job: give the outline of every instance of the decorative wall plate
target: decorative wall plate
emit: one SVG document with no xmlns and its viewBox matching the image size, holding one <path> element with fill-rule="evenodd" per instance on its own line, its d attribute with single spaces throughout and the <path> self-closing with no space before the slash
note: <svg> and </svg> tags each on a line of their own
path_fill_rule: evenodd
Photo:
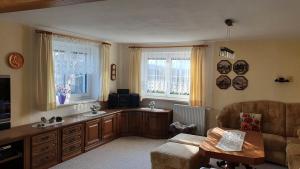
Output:
<svg viewBox="0 0 300 169">
<path fill-rule="evenodd" d="M 244 60 L 237 60 L 233 65 L 233 71 L 238 75 L 244 75 L 247 71 L 248 73 L 249 68 L 249 64 Z"/>
<path fill-rule="evenodd" d="M 242 76 L 236 76 L 233 80 L 232 84 L 235 89 L 238 90 L 243 90 L 247 88 L 248 86 L 248 81 L 246 77 Z"/>
<path fill-rule="evenodd" d="M 116 70 L 117 72 L 116 68 L 116 64 L 111 64 L 111 79 L 112 81 L 116 80 Z"/>
<path fill-rule="evenodd" d="M 10 67 L 14 69 L 21 69 L 19 68 L 23 67 L 24 63 L 24 59 L 22 55 L 20 53 L 14 52 L 12 54 L 11 52 L 8 56 L 8 62 Z"/>
<path fill-rule="evenodd" d="M 228 89 L 231 85 L 231 80 L 228 76 L 224 75 L 220 75 L 216 80 L 216 85 L 221 89 Z"/>
<path fill-rule="evenodd" d="M 232 69 L 232 64 L 227 60 L 222 60 L 220 61 L 219 61 L 217 65 L 217 69 L 220 74 L 228 74 Z"/>
</svg>

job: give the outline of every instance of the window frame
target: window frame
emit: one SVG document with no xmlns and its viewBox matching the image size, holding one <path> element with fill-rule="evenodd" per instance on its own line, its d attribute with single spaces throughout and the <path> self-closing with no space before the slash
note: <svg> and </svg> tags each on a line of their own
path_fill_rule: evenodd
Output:
<svg viewBox="0 0 300 169">
<path fill-rule="evenodd" d="M 191 56 L 159 56 L 161 55 L 153 56 L 143 56 L 143 53 L 141 57 L 142 57 L 141 62 L 142 60 L 141 69 L 141 94 L 143 98 L 153 98 L 157 99 L 174 100 L 187 101 L 189 100 L 189 96 L 190 92 L 188 95 L 179 95 L 171 94 L 171 85 L 172 77 L 171 73 L 172 67 L 172 59 L 175 60 L 191 60 Z M 146 91 L 146 87 L 148 72 L 148 66 L 147 64 L 149 59 L 166 60 L 166 64 L 164 69 L 165 75 L 165 94 L 149 93 Z M 190 86 L 190 79 L 189 82 L 188 86 Z M 189 79 L 190 77 L 190 72 L 189 74 Z"/>
<path fill-rule="evenodd" d="M 53 40 L 53 45 L 52 49 L 53 53 L 53 58 L 54 64 L 55 66 L 55 57 L 57 57 L 54 52 L 57 50 L 64 51 L 65 53 L 65 55 L 74 55 L 74 51 L 75 52 L 87 55 L 85 57 L 86 61 L 87 59 L 87 57 L 93 57 L 92 47 L 87 47 L 78 43 L 72 43 L 72 40 L 71 42 L 58 40 Z M 83 83 L 86 83 L 86 93 L 76 94 L 72 94 L 70 93 L 67 98 L 68 98 L 66 103 L 65 104 L 71 103 L 71 104 L 76 102 L 81 101 L 92 99 L 93 99 L 93 94 L 92 80 L 92 76 L 90 73 L 86 72 L 87 78 L 86 76 L 86 81 Z M 54 77 L 56 73 L 54 67 Z M 64 84 L 65 86 L 66 82 L 64 79 Z M 64 73 L 62 76 L 66 76 Z M 99 53 L 99 58 L 100 56 L 100 51 Z M 56 86 L 56 81 L 55 84 Z M 60 105 L 58 102 L 57 103 Z"/>
</svg>

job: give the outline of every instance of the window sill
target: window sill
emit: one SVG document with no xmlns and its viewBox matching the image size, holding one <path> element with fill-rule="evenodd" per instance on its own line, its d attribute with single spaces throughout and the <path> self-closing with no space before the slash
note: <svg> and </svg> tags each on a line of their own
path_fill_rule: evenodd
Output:
<svg viewBox="0 0 300 169">
<path fill-rule="evenodd" d="M 189 103 L 189 99 L 183 98 L 178 98 L 166 97 L 152 96 L 142 96 L 142 99 L 153 99 L 157 100 L 170 101 L 176 101 L 184 103 Z"/>
<path fill-rule="evenodd" d="M 71 106 L 80 104 L 91 103 L 96 102 L 99 100 L 91 99 L 82 99 L 84 100 L 73 101 L 67 102 L 69 103 L 61 104 L 57 105 L 58 108 L 63 107 Z"/>
</svg>

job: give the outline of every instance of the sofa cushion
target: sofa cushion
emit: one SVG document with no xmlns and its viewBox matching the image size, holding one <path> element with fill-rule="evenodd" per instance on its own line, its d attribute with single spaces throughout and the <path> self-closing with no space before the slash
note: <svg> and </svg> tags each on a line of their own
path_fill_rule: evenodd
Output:
<svg viewBox="0 0 300 169">
<path fill-rule="evenodd" d="M 242 112 L 244 113 L 240 113 L 241 126 L 240 129 L 246 131 L 260 131 L 261 129 L 261 114 L 248 113 Z"/>
<path fill-rule="evenodd" d="M 287 158 L 289 169 L 299 169 L 300 167 L 300 144 L 290 143 L 287 146 L 286 150 L 287 156 Z"/>
<path fill-rule="evenodd" d="M 291 137 L 296 137 L 298 136 L 297 133 L 300 128 L 300 103 L 289 103 L 291 104 L 286 104 L 286 136 Z"/>
<path fill-rule="evenodd" d="M 298 144 L 300 144 L 300 139 L 296 137 L 289 137 L 285 138 L 287 139 L 287 144 L 293 143 Z"/>
<path fill-rule="evenodd" d="M 286 126 L 286 118 L 285 107 L 286 109 L 285 103 L 280 102 L 268 101 L 252 101 L 250 102 L 244 102 L 236 103 L 229 105 L 225 107 L 224 108 L 217 117 L 217 122 L 219 127 L 222 127 L 238 129 L 240 128 L 240 112 L 252 112 L 258 114 L 262 114 L 262 120 L 261 124 L 262 130 L 260 130 L 264 133 L 274 134 L 282 136 L 285 136 L 285 130 L 284 126 Z"/>
<path fill-rule="evenodd" d="M 280 136 L 272 134 L 263 133 L 263 137 L 265 150 L 279 151 L 283 151 L 284 152 L 286 148 L 286 141 L 285 137 Z"/>
<path fill-rule="evenodd" d="M 179 134 L 172 138 L 167 141 L 172 142 L 173 142 L 177 143 L 190 145 L 197 146 L 199 147 L 202 142 L 206 139 L 206 137 L 194 135 L 181 133 L 182 134 Z"/>
</svg>

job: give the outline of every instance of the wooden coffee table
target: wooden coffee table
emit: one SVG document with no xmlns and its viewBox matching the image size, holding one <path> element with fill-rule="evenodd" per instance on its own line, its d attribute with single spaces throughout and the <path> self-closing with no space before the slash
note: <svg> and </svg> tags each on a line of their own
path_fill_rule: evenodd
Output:
<svg viewBox="0 0 300 169">
<path fill-rule="evenodd" d="M 242 149 L 242 151 L 238 152 L 226 152 L 216 147 L 217 144 L 222 137 L 223 134 L 226 129 L 218 128 L 214 128 L 208 135 L 204 142 L 200 144 L 200 149 L 202 149 L 201 153 L 205 156 L 211 158 L 219 159 L 223 160 L 227 162 L 226 164 L 227 164 L 225 168 L 232 169 L 233 169 L 241 163 L 248 169 L 249 168 L 253 168 L 249 166 L 251 165 L 256 165 L 264 163 L 265 156 L 264 149 L 264 145 L 262 135 L 261 133 L 252 131 L 247 131 Z"/>
</svg>

